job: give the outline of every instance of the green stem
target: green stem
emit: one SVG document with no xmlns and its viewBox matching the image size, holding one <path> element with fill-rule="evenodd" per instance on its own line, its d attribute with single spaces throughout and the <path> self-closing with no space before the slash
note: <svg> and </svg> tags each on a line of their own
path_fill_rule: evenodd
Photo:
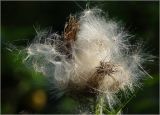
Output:
<svg viewBox="0 0 160 115">
<path fill-rule="evenodd" d="M 90 9 L 90 6 L 89 8 L 90 4 L 90 0 L 87 0 L 86 7 L 86 9 Z"/>
<path fill-rule="evenodd" d="M 112 114 L 119 115 L 121 114 L 121 110 L 128 104 L 135 95 L 134 94 L 125 102 L 115 111 L 109 111 L 108 109 L 104 108 L 104 96 L 100 96 L 98 100 L 97 101 L 95 109 L 95 114 L 98 115 L 102 115 L 103 113 L 103 111 L 108 114 Z"/>
<path fill-rule="evenodd" d="M 116 114 L 117 114 L 130 102 L 135 95 L 133 94 L 126 102 L 122 104 L 123 105 L 119 107 L 115 113 Z"/>
<path fill-rule="evenodd" d="M 95 114 L 98 115 L 102 115 L 103 113 L 104 99 L 104 97 L 102 95 L 98 100 L 96 106 Z"/>
</svg>

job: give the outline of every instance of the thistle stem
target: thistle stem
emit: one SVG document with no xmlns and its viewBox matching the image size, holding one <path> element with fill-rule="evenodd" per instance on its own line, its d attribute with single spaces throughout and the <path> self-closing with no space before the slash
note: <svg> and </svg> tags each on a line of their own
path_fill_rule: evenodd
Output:
<svg viewBox="0 0 160 115">
<path fill-rule="evenodd" d="M 95 114 L 98 115 L 102 115 L 103 114 L 103 110 L 104 98 L 102 95 L 98 100 L 96 106 Z"/>
</svg>

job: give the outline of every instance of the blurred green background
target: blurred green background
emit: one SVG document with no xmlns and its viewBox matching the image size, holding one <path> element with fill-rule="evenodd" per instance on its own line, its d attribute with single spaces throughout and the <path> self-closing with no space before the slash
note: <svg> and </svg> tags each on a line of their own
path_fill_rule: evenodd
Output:
<svg viewBox="0 0 160 115">
<path fill-rule="evenodd" d="M 19 48 L 23 48 L 27 46 L 36 34 L 33 26 L 39 26 L 43 29 L 44 28 L 52 28 L 52 31 L 55 32 L 61 33 L 64 27 L 65 22 L 70 13 L 73 14 L 78 13 L 84 9 L 85 9 L 87 2 L 83 1 L 79 2 L 71 1 L 66 2 L 62 1 L 60 2 L 56 1 L 40 2 L 29 1 L 27 2 L 23 1 L 19 2 L 3 1 L 1 3 L 1 46 L 1 113 L 56 113 L 57 110 L 60 113 L 70 113 L 75 105 L 76 106 L 77 102 L 68 97 L 61 99 L 57 102 L 49 103 L 52 101 L 47 97 L 51 97 L 46 86 L 46 81 L 44 77 L 39 73 L 35 73 L 32 69 L 26 68 L 22 63 L 21 57 L 19 59 L 18 51 L 14 51 L 14 53 L 7 49 L 7 47 L 15 48 L 11 44 L 15 45 Z M 104 10 L 109 16 L 112 19 L 120 21 L 124 24 L 124 27 L 132 34 L 136 37 L 130 41 L 134 44 L 138 40 L 144 41 L 145 51 L 149 52 L 153 55 L 157 57 L 153 63 L 146 63 L 145 68 L 153 77 L 153 79 L 149 78 L 144 80 L 143 86 L 138 92 L 134 98 L 130 101 L 124 109 L 122 113 L 131 114 L 136 114 L 140 113 L 147 114 L 151 113 L 158 114 L 159 112 L 159 58 L 159 1 L 132 1 L 116 2 L 118 1 L 99 2 L 93 1 L 95 2 L 88 2 L 90 8 L 94 7 L 98 7 Z"/>
</svg>

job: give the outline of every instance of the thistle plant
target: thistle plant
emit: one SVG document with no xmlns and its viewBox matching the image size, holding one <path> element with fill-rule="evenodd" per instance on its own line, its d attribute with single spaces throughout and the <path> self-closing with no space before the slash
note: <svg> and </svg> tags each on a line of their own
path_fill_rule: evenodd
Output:
<svg viewBox="0 0 160 115">
<path fill-rule="evenodd" d="M 145 53 L 143 53 L 139 45 L 133 45 L 128 41 L 134 37 L 126 31 L 121 24 L 115 21 L 111 20 L 108 16 L 104 16 L 105 13 L 102 10 L 94 8 L 95 9 L 87 9 L 77 15 L 70 15 L 69 18 L 64 27 L 64 31 L 60 34 L 56 33 L 50 33 L 46 31 L 36 31 L 37 35 L 33 41 L 25 50 L 27 54 L 23 62 L 30 67 L 33 67 L 35 71 L 43 73 L 51 84 L 52 89 L 54 89 L 54 98 L 59 98 L 66 93 L 72 95 L 72 96 L 83 95 L 87 98 L 88 94 L 89 95 L 94 98 L 94 102 L 90 105 L 94 105 L 93 109 L 88 111 L 90 113 L 100 114 L 107 113 L 120 113 L 122 108 L 127 104 L 125 103 L 122 103 L 118 96 L 120 93 L 124 93 L 126 97 L 130 94 L 134 94 L 135 89 L 141 86 L 140 80 L 142 80 L 148 73 L 144 70 L 142 66 L 144 62 L 148 60 Z M 116 109 L 117 105 L 123 105 L 118 108 L 118 112 Z M 128 97 L 126 102 L 128 102 L 132 97 Z M 82 108 L 81 113 L 84 112 Z"/>
</svg>

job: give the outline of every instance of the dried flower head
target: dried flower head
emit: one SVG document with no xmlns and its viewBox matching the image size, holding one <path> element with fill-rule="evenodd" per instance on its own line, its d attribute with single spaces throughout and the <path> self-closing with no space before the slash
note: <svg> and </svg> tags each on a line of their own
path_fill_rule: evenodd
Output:
<svg viewBox="0 0 160 115">
<path fill-rule="evenodd" d="M 96 95 L 103 94 L 105 96 L 110 108 L 117 102 L 116 98 L 116 94 L 120 91 L 126 91 L 127 88 L 133 91 L 135 86 L 139 86 L 139 80 L 147 73 L 142 69 L 141 63 L 143 63 L 143 59 L 141 53 L 132 51 L 132 46 L 128 41 L 131 36 L 126 32 L 123 29 L 118 23 L 108 18 L 101 15 L 102 10 L 96 9 L 88 9 L 81 13 L 80 17 L 76 18 L 76 16 L 70 16 L 69 19 L 64 28 L 64 34 L 60 35 L 54 33 L 49 35 L 44 32 L 39 32 L 34 41 L 26 49 L 28 54 L 24 62 L 32 66 L 33 66 L 36 71 L 41 72 L 53 83 L 53 88 L 60 92 L 65 90 L 70 91 L 78 92 L 80 90 L 84 90 L 90 93 L 96 93 Z M 44 42 L 39 42 L 43 39 L 44 37 Z M 56 92 L 55 95 L 59 95 Z"/>
</svg>

